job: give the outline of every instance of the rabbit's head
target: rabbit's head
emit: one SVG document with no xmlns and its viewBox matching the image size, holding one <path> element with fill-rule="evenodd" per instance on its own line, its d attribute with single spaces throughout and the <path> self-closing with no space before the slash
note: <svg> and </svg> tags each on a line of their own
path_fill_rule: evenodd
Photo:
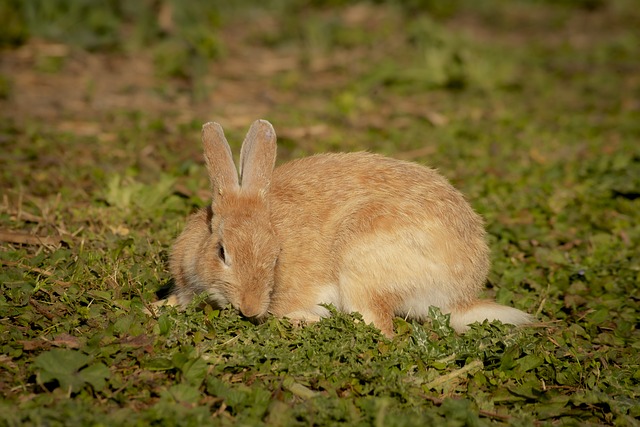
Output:
<svg viewBox="0 0 640 427">
<path fill-rule="evenodd" d="M 280 248 L 271 223 L 268 195 L 276 154 L 276 138 L 274 129 L 267 121 L 259 120 L 252 125 L 243 143 L 240 158 L 240 180 L 236 170 L 230 149 L 220 125 L 216 123 L 208 123 L 203 126 L 202 136 L 206 163 L 211 183 L 212 197 L 209 224 L 210 237 L 206 249 L 208 253 L 200 262 L 217 264 L 200 266 L 212 285 L 206 291 L 212 300 L 221 306 L 230 303 L 246 317 L 258 319 L 267 313 L 274 280 L 274 272 Z"/>
</svg>

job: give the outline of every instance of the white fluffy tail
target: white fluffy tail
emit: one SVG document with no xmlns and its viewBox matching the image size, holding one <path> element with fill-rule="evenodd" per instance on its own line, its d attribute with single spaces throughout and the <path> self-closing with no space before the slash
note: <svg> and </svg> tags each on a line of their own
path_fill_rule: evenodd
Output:
<svg viewBox="0 0 640 427">
<path fill-rule="evenodd" d="M 511 307 L 498 304 L 492 301 L 480 300 L 473 304 L 472 306 L 457 310 L 452 310 L 450 314 L 450 324 L 459 333 L 465 332 L 471 323 L 478 322 L 498 320 L 506 324 L 520 325 L 532 323 L 534 317 L 522 311 Z"/>
</svg>

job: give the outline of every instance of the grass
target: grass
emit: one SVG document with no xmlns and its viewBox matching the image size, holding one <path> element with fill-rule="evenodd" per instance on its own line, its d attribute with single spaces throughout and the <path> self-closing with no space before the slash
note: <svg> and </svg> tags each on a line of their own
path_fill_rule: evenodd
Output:
<svg viewBox="0 0 640 427">
<path fill-rule="evenodd" d="M 633 1 L 493 2 L 377 2 L 273 0 L 258 9 L 245 2 L 212 8 L 207 3 L 141 2 L 133 9 L 124 2 L 80 2 L 66 10 L 63 2 L 7 2 L 0 6 L 12 25 L 2 25 L 3 60 L 0 64 L 0 190 L 0 425 L 434 425 L 637 425 L 640 414 L 639 300 L 640 260 L 640 36 L 637 30 L 638 12 Z M 164 309 L 153 318 L 143 312 L 170 283 L 167 255 L 189 212 L 207 203 L 207 182 L 198 139 L 202 122 L 221 121 L 235 150 L 249 124 L 256 118 L 270 119 L 279 135 L 279 161 L 323 151 L 366 149 L 435 166 L 458 187 L 485 218 L 494 260 L 485 295 L 537 315 L 540 327 L 518 329 L 498 324 L 475 325 L 465 336 L 453 333 L 446 317 L 434 310 L 431 321 L 421 325 L 396 319 L 396 337 L 389 341 L 357 315 L 340 314 L 300 329 L 276 318 L 255 326 L 230 310 Z"/>
</svg>

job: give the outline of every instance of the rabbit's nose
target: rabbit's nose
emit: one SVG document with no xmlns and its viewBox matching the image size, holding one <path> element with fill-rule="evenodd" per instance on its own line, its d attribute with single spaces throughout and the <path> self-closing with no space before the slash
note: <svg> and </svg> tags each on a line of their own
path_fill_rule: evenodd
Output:
<svg viewBox="0 0 640 427">
<path fill-rule="evenodd" d="M 259 317 L 261 314 L 261 312 L 259 308 L 255 306 L 242 306 L 244 307 L 240 307 L 240 313 L 245 317 L 251 319 Z"/>
<path fill-rule="evenodd" d="M 261 317 L 265 314 L 266 309 L 266 305 L 258 298 L 252 295 L 245 297 L 238 307 L 240 312 L 245 318 L 252 319 L 257 319 Z"/>
</svg>

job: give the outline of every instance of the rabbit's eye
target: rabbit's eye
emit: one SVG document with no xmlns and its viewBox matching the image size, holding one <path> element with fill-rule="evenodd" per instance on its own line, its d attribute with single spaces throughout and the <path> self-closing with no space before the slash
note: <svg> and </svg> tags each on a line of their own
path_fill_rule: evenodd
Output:
<svg viewBox="0 0 640 427">
<path fill-rule="evenodd" d="M 224 247 L 220 242 L 218 245 L 218 255 L 221 260 L 226 264 L 227 263 L 225 249 L 224 251 Z"/>
</svg>

